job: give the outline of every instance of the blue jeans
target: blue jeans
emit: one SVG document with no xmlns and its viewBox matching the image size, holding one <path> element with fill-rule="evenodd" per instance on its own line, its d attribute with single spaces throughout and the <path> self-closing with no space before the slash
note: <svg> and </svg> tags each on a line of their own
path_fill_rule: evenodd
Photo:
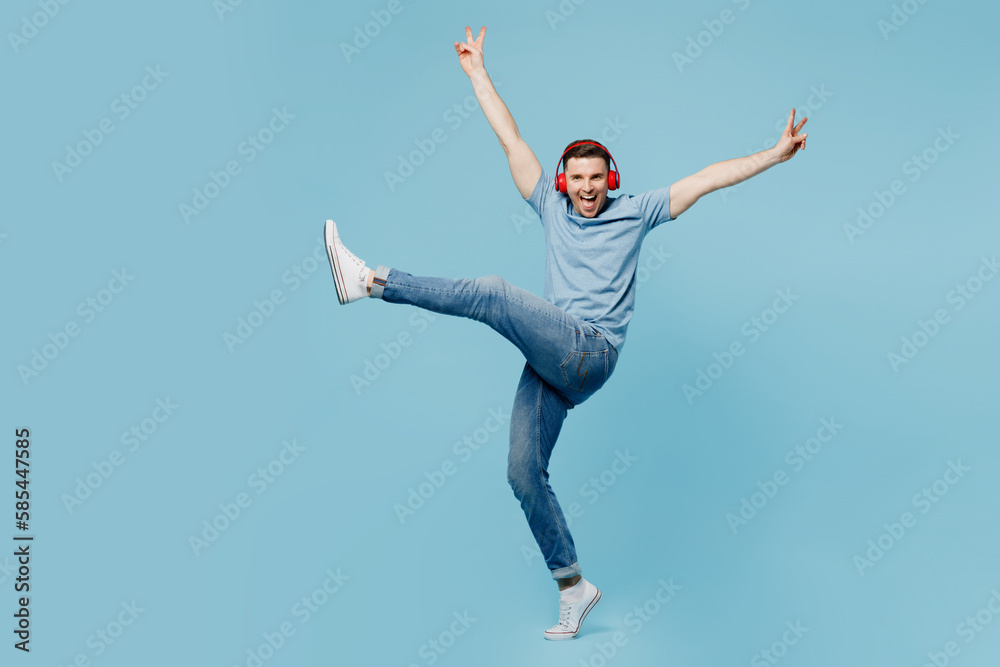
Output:
<svg viewBox="0 0 1000 667">
<path fill-rule="evenodd" d="M 581 573 L 573 541 L 562 511 L 549 483 L 548 462 L 568 410 L 583 402 L 604 385 L 614 370 L 618 352 L 595 327 L 567 313 L 532 293 L 512 285 L 498 276 L 489 276 L 471 280 L 418 277 L 379 265 L 370 295 L 389 302 L 409 304 L 438 313 L 465 317 L 487 324 L 515 345 L 525 357 L 526 363 L 518 385 L 510 418 L 510 445 L 507 476 L 508 481 L 526 516 L 531 531 L 554 578 L 567 578 Z"/>
</svg>

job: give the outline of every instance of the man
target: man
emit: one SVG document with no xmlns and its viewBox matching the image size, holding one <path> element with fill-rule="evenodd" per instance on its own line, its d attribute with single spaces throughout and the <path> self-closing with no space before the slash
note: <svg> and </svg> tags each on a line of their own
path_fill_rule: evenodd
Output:
<svg viewBox="0 0 1000 667">
<path fill-rule="evenodd" d="M 614 371 L 633 309 L 638 256 L 645 234 L 663 222 L 675 219 L 704 195 L 742 181 L 788 159 L 805 146 L 806 134 L 798 134 L 806 119 L 793 128 L 794 108 L 780 141 L 773 148 L 751 156 L 716 163 L 668 187 L 634 196 L 607 197 L 618 185 L 618 174 L 605 147 L 588 140 L 571 143 L 561 158 L 564 174 L 550 179 L 522 137 L 507 107 L 498 95 L 483 65 L 484 26 L 475 41 L 468 26 L 466 42 L 454 42 L 460 65 L 470 79 L 480 105 L 506 154 L 515 186 L 541 218 L 547 246 L 545 300 L 494 276 L 470 280 L 418 277 L 379 265 L 374 272 L 342 244 L 334 221 L 326 222 L 326 240 L 340 303 L 345 304 L 367 296 L 485 322 L 516 346 L 527 358 L 511 409 L 508 479 L 560 592 L 560 620 L 543 635 L 548 639 L 576 638 L 583 621 L 602 595 L 598 588 L 582 577 L 573 542 L 562 511 L 549 484 L 548 462 L 567 412 L 599 390 Z"/>
</svg>

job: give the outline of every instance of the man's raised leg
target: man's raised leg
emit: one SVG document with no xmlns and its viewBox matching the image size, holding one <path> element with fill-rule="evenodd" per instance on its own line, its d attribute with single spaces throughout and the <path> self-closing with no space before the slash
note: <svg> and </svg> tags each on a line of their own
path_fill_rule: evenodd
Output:
<svg viewBox="0 0 1000 667">
<path fill-rule="evenodd" d="M 581 330 L 590 330 L 589 326 L 533 293 L 514 286 L 497 275 L 473 279 L 454 279 L 416 276 L 380 265 L 372 272 L 366 263 L 348 250 L 341 241 L 335 223 L 328 220 L 326 230 L 327 245 L 340 303 L 346 304 L 368 296 L 389 302 L 409 304 L 434 312 L 468 318 L 485 323 L 513 343 L 542 378 L 557 388 L 564 388 L 575 404 L 581 402 L 584 393 L 567 386 L 560 364 L 578 345 Z"/>
<path fill-rule="evenodd" d="M 548 382 L 557 387 L 566 387 L 560 364 L 576 346 L 577 332 L 583 325 L 574 317 L 534 294 L 515 286 L 498 276 L 488 276 L 471 279 L 456 279 L 416 276 L 394 269 L 379 268 L 375 274 L 371 297 L 379 296 L 387 302 L 409 304 L 434 312 L 468 318 L 488 325 L 516 346 L 531 366 Z"/>
</svg>

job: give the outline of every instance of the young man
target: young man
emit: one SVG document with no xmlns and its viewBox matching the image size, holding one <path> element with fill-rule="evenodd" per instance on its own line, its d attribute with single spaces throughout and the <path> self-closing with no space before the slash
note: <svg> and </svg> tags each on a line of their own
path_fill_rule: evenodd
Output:
<svg viewBox="0 0 1000 667">
<path fill-rule="evenodd" d="M 367 296 L 485 322 L 517 347 L 527 358 L 511 409 L 508 479 L 560 592 L 559 621 L 545 632 L 546 639 L 571 639 L 577 636 L 583 621 L 602 595 L 598 588 L 582 577 L 573 542 L 562 511 L 548 481 L 548 462 L 567 412 L 599 390 L 614 371 L 633 309 L 638 255 L 645 235 L 662 222 L 675 219 L 705 194 L 743 181 L 789 158 L 805 146 L 806 134 L 798 134 L 806 119 L 793 128 L 794 108 L 779 143 L 773 148 L 751 156 L 716 163 L 667 187 L 634 196 L 607 197 L 609 190 L 618 188 L 618 174 L 605 147 L 588 140 L 571 143 L 561 158 L 564 173 L 554 179 L 547 175 L 525 141 L 485 70 L 483 56 L 484 26 L 475 41 L 468 26 L 466 42 L 454 42 L 460 65 L 470 79 L 481 108 L 505 151 L 515 186 L 541 218 L 547 246 L 545 300 L 494 276 L 470 280 L 418 277 L 379 265 L 374 271 L 343 246 L 335 222 L 326 222 L 326 242 L 340 302 L 346 304 Z"/>
</svg>

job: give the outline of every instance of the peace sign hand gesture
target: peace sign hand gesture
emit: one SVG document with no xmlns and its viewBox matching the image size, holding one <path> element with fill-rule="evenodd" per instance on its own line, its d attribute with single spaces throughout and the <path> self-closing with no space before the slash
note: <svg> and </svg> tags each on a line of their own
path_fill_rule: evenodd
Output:
<svg viewBox="0 0 1000 667">
<path fill-rule="evenodd" d="M 465 73 L 470 77 L 475 73 L 479 71 L 484 71 L 483 44 L 486 28 L 484 25 L 481 29 L 478 38 L 473 41 L 471 27 L 466 26 L 467 42 L 455 42 L 455 50 L 458 55 L 460 64 Z"/>
<path fill-rule="evenodd" d="M 784 162 L 790 159 L 796 154 L 799 149 L 805 150 L 807 134 L 797 134 L 808 120 L 806 116 L 793 128 L 795 111 L 794 107 L 791 111 L 787 125 L 783 132 L 781 137 L 773 150 L 779 163 Z"/>
</svg>

